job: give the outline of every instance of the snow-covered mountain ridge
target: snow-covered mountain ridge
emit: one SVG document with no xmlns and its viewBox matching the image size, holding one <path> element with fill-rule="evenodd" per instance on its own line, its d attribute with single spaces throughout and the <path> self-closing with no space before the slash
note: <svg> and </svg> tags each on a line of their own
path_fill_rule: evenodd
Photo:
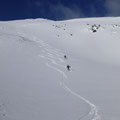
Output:
<svg viewBox="0 0 120 120">
<path fill-rule="evenodd" d="M 77 119 L 82 120 L 120 120 L 120 102 L 119 91 L 120 93 L 119 83 L 120 75 L 119 77 L 120 65 L 120 18 L 118 17 L 116 18 L 97 18 L 81 19 L 77 19 L 62 21 L 54 21 L 42 19 L 13 21 L 5 22 L 0 22 L 0 91 L 0 120 L 49 120 L 73 120 Z M 70 67 L 70 71 L 67 70 L 67 65 L 71 66 Z"/>
</svg>

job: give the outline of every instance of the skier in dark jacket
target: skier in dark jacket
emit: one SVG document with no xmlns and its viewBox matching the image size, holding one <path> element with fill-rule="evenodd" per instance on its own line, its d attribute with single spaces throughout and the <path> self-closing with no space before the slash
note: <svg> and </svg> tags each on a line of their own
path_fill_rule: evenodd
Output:
<svg viewBox="0 0 120 120">
<path fill-rule="evenodd" d="M 66 67 L 69 72 L 71 67 L 72 66 L 68 65 L 66 66 Z"/>
<path fill-rule="evenodd" d="M 67 56 L 65 55 L 64 54 L 64 58 L 67 59 Z"/>
</svg>

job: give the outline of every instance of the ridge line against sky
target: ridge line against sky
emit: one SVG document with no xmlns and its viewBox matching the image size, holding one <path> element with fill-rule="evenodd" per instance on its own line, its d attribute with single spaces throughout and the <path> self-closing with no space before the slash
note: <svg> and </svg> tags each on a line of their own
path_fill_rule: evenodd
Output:
<svg viewBox="0 0 120 120">
<path fill-rule="evenodd" d="M 16 20 L 20 19 L 39 18 L 44 18 L 54 20 L 63 20 L 77 18 L 96 17 L 120 16 L 120 0 L 18 0 L 1 0 L 0 3 L 0 20 Z"/>
</svg>

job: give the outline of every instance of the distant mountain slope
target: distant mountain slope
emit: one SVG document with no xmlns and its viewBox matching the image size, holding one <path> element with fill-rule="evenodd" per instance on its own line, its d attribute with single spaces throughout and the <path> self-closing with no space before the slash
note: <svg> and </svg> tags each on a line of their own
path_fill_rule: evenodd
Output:
<svg viewBox="0 0 120 120">
<path fill-rule="evenodd" d="M 37 19 L 33 20 L 31 19 L 18 21 L 0 22 L 0 120 L 61 120 L 120 120 L 120 95 L 119 97 L 120 90 L 119 84 L 120 76 L 119 74 L 120 68 L 120 17 L 116 18 L 98 18 L 80 19 L 76 19 L 64 21 L 54 21 L 42 19 Z"/>
</svg>

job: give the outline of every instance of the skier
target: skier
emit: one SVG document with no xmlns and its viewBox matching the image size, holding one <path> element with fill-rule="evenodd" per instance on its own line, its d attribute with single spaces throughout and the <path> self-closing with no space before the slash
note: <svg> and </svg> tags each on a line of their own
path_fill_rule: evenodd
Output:
<svg viewBox="0 0 120 120">
<path fill-rule="evenodd" d="M 68 65 L 66 66 L 66 67 L 69 72 L 71 67 L 72 66 Z"/>
<path fill-rule="evenodd" d="M 67 59 L 67 56 L 65 55 L 64 54 L 64 58 Z"/>
</svg>

